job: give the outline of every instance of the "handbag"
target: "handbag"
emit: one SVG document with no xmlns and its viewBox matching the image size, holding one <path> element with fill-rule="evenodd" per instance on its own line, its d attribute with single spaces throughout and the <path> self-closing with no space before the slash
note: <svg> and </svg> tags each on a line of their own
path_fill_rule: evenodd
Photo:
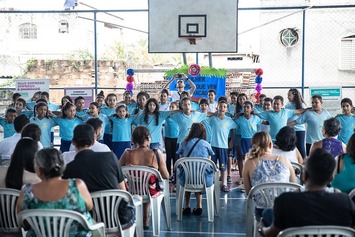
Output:
<svg viewBox="0 0 355 237">
<path fill-rule="evenodd" d="M 161 186 L 158 178 L 157 177 L 155 182 L 156 186 L 156 188 L 158 191 L 162 191 L 165 189 L 162 187 Z M 155 155 L 157 160 L 158 166 L 160 169 L 160 157 L 158 152 L 157 149 L 153 149 L 153 151 Z"/>
<path fill-rule="evenodd" d="M 135 217 L 136 212 L 135 207 L 131 205 L 124 199 L 122 199 L 118 207 L 118 213 L 120 224 L 123 225 L 131 224 L 135 223 Z"/>
</svg>

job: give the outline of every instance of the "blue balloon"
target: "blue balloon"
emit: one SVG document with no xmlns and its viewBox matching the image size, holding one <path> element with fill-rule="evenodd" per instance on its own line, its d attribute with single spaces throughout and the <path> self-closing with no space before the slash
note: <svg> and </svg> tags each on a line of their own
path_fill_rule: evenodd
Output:
<svg viewBox="0 0 355 237">
<path fill-rule="evenodd" d="M 255 80 L 255 84 L 256 83 L 258 84 L 262 82 L 262 77 L 260 76 L 256 76 Z"/>
<path fill-rule="evenodd" d="M 132 76 L 134 75 L 134 69 L 130 68 L 128 69 L 127 70 L 127 75 Z"/>
</svg>

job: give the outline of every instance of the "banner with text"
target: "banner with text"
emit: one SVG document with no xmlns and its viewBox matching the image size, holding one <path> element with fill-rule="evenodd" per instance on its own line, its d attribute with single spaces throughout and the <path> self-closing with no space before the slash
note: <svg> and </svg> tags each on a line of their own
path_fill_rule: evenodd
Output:
<svg viewBox="0 0 355 237">
<path fill-rule="evenodd" d="M 196 77 L 188 76 L 191 81 L 196 85 L 196 89 L 193 94 L 193 98 L 194 100 L 198 100 L 200 98 L 207 98 L 208 90 L 212 89 L 216 90 L 216 99 L 221 96 L 225 96 L 226 84 L 226 78 L 217 77 L 213 76 L 198 76 Z M 176 86 L 177 80 L 176 80 L 170 85 L 169 90 L 174 91 L 176 91 Z M 191 87 L 188 82 L 185 82 L 185 90 L 189 91 Z M 171 77 L 168 79 L 171 80 Z"/>
<path fill-rule="evenodd" d="M 94 101 L 94 88 L 82 87 L 70 87 L 64 89 L 64 94 L 70 96 L 74 103 L 75 98 L 81 96 L 84 98 L 85 102 L 84 108 L 88 108 L 90 103 Z"/>
<path fill-rule="evenodd" d="M 38 91 L 44 91 L 49 92 L 49 79 L 17 79 L 16 78 L 15 83 L 16 92 L 20 93 L 21 95 L 26 101 L 31 100 L 32 96 Z"/>
</svg>

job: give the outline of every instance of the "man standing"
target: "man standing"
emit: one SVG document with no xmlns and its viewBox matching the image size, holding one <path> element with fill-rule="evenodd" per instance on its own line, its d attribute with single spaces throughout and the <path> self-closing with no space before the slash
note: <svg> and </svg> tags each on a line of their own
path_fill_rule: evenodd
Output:
<svg viewBox="0 0 355 237">
<path fill-rule="evenodd" d="M 190 79 L 184 74 L 174 74 L 172 79 L 165 85 L 163 89 L 169 89 L 170 84 L 174 81 L 177 80 L 176 87 L 177 87 L 177 91 L 170 91 L 170 96 L 171 94 L 172 101 L 180 100 L 180 96 L 182 92 L 183 92 L 185 87 L 185 83 L 184 81 L 188 82 L 190 84 L 191 88 L 189 91 L 189 95 L 192 96 L 196 88 L 195 84 L 193 83 L 191 79 Z"/>
</svg>

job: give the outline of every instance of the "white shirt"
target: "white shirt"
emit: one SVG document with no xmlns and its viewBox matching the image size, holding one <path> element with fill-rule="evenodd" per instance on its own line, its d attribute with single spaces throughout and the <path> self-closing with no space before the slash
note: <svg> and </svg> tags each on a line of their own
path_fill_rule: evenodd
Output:
<svg viewBox="0 0 355 237">
<path fill-rule="evenodd" d="M 272 150 L 272 154 L 273 154 L 285 157 L 286 158 L 291 162 L 298 163 L 297 154 L 297 150 L 295 149 L 291 151 L 282 151 L 282 150 L 277 148 L 273 148 Z"/>
<path fill-rule="evenodd" d="M 0 155 L 1 159 L 10 159 L 13 152 L 17 143 L 21 138 L 21 133 L 15 133 L 13 136 L 6 138 L 2 141 L 0 143 Z"/>
<path fill-rule="evenodd" d="M 2 141 L 0 143 L 0 156 L 2 160 L 9 159 L 11 159 L 11 155 L 12 155 L 16 146 L 18 142 L 21 138 L 21 133 L 15 133 L 13 136 L 6 138 Z M 38 140 L 38 150 L 42 149 L 43 147 L 42 142 L 41 144 Z M 29 139 L 31 139 L 30 137 Z"/>
<path fill-rule="evenodd" d="M 76 156 L 77 152 L 74 145 L 72 143 L 70 146 L 70 150 L 67 152 L 65 152 L 61 155 L 63 155 L 63 159 L 66 164 L 67 164 L 74 160 L 75 156 Z M 96 152 L 109 152 L 111 151 L 108 146 L 97 141 L 95 141 L 95 143 L 89 148 L 92 150 Z"/>
</svg>

